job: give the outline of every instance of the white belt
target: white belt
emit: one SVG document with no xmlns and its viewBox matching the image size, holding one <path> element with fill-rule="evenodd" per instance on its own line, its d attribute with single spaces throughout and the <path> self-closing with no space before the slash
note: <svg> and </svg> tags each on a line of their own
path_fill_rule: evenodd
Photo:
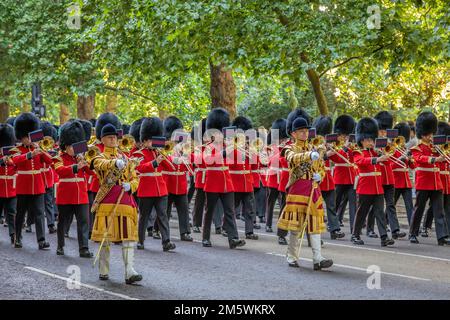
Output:
<svg viewBox="0 0 450 320">
<path fill-rule="evenodd" d="M 359 173 L 360 178 L 361 177 L 376 176 L 381 176 L 381 172 L 370 172 L 368 173 Z"/>
<path fill-rule="evenodd" d="M 287 168 L 269 167 L 269 170 L 277 171 L 278 172 L 285 171 L 289 171 L 289 169 Z"/>
<path fill-rule="evenodd" d="M 162 171 L 162 174 L 167 175 L 179 176 L 186 175 L 186 172 L 176 172 L 166 171 Z"/>
<path fill-rule="evenodd" d="M 342 163 L 335 163 L 334 166 L 337 167 L 353 167 L 353 166 L 352 164 Z"/>
<path fill-rule="evenodd" d="M 329 171 L 332 170 L 328 167 L 324 167 L 325 169 L 325 171 Z"/>
<path fill-rule="evenodd" d="M 441 171 L 440 174 L 443 175 L 450 175 L 450 171 Z"/>
<path fill-rule="evenodd" d="M 432 172 L 439 172 L 439 168 L 434 167 L 432 168 L 417 167 L 416 170 L 417 171 Z"/>
<path fill-rule="evenodd" d="M 251 172 L 261 174 L 265 174 L 266 172 L 266 170 L 254 170 Z"/>
<path fill-rule="evenodd" d="M 10 176 L 0 175 L 0 179 L 8 180 L 12 180 L 15 179 L 15 176 Z"/>
<path fill-rule="evenodd" d="M 153 177 L 162 176 L 162 173 L 160 172 L 152 172 L 148 173 L 143 173 L 138 176 L 142 177 Z"/>
<path fill-rule="evenodd" d="M 40 170 L 43 172 L 48 172 L 52 169 L 50 168 L 44 168 Z"/>
<path fill-rule="evenodd" d="M 408 169 L 406 168 L 397 168 L 393 169 L 393 172 L 408 172 Z"/>
<path fill-rule="evenodd" d="M 194 172 L 196 173 L 199 172 L 203 172 L 207 169 L 203 168 L 195 168 Z"/>
<path fill-rule="evenodd" d="M 230 172 L 229 170 L 230 174 L 250 174 L 251 172 L 252 171 L 248 170 L 234 171 L 230 170 Z"/>
<path fill-rule="evenodd" d="M 39 170 L 31 170 L 29 171 L 19 171 L 16 173 L 20 174 L 27 175 L 37 174 L 39 174 L 43 173 Z"/>
<path fill-rule="evenodd" d="M 64 179 L 59 179 L 59 182 L 83 182 L 86 180 L 83 178 L 62 178 Z"/>
<path fill-rule="evenodd" d="M 206 170 L 209 171 L 225 171 L 229 169 L 229 167 L 223 166 L 221 167 L 207 167 Z"/>
</svg>

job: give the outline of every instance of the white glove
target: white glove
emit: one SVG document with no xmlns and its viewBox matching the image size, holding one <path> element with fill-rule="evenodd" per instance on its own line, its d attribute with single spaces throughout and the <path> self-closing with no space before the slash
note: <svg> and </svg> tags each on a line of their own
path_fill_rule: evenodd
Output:
<svg viewBox="0 0 450 320">
<path fill-rule="evenodd" d="M 320 156 L 318 152 L 314 151 L 312 151 L 310 156 L 311 158 L 311 160 L 315 161 L 319 159 Z"/>
<path fill-rule="evenodd" d="M 122 186 L 125 192 L 127 192 L 131 190 L 131 186 L 130 183 L 125 182 L 121 184 L 123 185 Z"/>
<path fill-rule="evenodd" d="M 120 170 L 122 170 L 125 166 L 125 161 L 121 159 L 117 159 L 115 163 L 117 168 Z"/>
<path fill-rule="evenodd" d="M 172 160 L 172 161 L 175 165 L 179 165 L 182 164 L 182 160 L 181 157 L 174 157 Z"/>
<path fill-rule="evenodd" d="M 319 183 L 321 180 L 321 175 L 318 173 L 314 173 L 313 175 L 313 179 L 314 181 Z"/>
</svg>

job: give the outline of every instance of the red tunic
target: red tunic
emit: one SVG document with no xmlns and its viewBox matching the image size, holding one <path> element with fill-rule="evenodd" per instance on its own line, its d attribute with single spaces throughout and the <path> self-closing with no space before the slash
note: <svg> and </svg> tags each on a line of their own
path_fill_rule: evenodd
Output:
<svg viewBox="0 0 450 320">
<path fill-rule="evenodd" d="M 409 169 L 408 168 L 414 169 L 415 167 L 414 161 L 408 161 L 404 163 L 407 167 L 406 168 L 402 167 L 398 164 L 396 162 L 392 162 L 392 168 L 394 176 L 395 183 L 394 187 L 397 189 L 403 189 L 408 188 L 408 189 L 412 188 L 412 184 L 409 173 Z M 402 157 L 401 153 L 397 150 L 394 154 L 394 157 L 398 159 Z"/>
<path fill-rule="evenodd" d="M 250 161 L 244 152 L 234 149 L 232 153 L 227 156 L 227 160 L 226 162 L 229 168 L 229 172 L 231 176 L 232 183 L 234 187 L 234 192 L 243 192 L 247 193 L 249 192 L 253 192 L 253 175 L 251 169 Z"/>
<path fill-rule="evenodd" d="M 327 191 L 334 190 L 335 188 L 335 186 L 333 178 L 331 174 L 330 162 L 329 160 L 325 160 L 325 174 L 324 178 L 320 184 L 319 186 L 321 191 Z"/>
<path fill-rule="evenodd" d="M 17 169 L 15 165 L 8 165 L 4 166 L 0 166 L 0 198 L 11 198 L 16 197 L 16 175 Z"/>
<path fill-rule="evenodd" d="M 166 183 L 162 175 L 162 171 L 167 171 L 171 170 L 171 166 L 167 162 L 167 160 L 164 160 L 156 167 L 153 166 L 153 162 L 158 156 L 157 152 L 153 149 L 143 149 L 138 152 L 134 153 L 133 156 L 138 158 L 143 156 L 144 158 L 136 168 L 139 178 L 139 184 L 137 192 L 138 197 L 158 197 L 167 196 L 168 194 Z"/>
<path fill-rule="evenodd" d="M 206 166 L 205 183 L 203 188 L 205 192 L 218 193 L 225 193 L 234 192 L 234 188 L 230 174 L 229 169 L 226 165 L 223 153 L 223 149 L 220 147 L 215 147 L 211 144 L 206 146 L 203 153 L 203 160 Z"/>
<path fill-rule="evenodd" d="M 376 195 L 383 194 L 384 192 L 382 185 L 381 166 L 375 162 L 378 155 L 373 149 L 366 149 L 362 150 L 354 150 L 354 157 L 355 163 L 358 167 L 358 171 L 357 194 Z"/>
<path fill-rule="evenodd" d="M 96 193 L 97 193 L 100 187 L 99 181 L 97 176 L 94 172 L 88 179 L 89 189 L 89 191 Z M 100 143 L 96 145 L 99 149 L 101 153 L 102 152 L 104 151 L 104 145 L 101 143 Z"/>
<path fill-rule="evenodd" d="M 45 186 L 44 177 L 42 172 L 43 164 L 46 163 L 50 166 L 53 162 L 51 157 L 46 153 L 41 153 L 30 159 L 27 158 L 35 148 L 31 146 L 29 148 L 22 145 L 15 148 L 19 151 L 12 159 L 16 166 L 18 175 L 17 176 L 16 191 L 17 195 L 37 195 L 45 193 Z"/>
<path fill-rule="evenodd" d="M 279 191 L 284 192 L 286 191 L 286 186 L 289 179 L 289 173 L 288 164 L 285 158 L 280 156 L 281 148 L 279 147 L 273 147 L 271 153 L 269 157 L 269 165 L 267 173 L 267 187 L 278 189 Z"/>
<path fill-rule="evenodd" d="M 353 185 L 355 181 L 356 173 L 356 168 L 351 164 L 354 164 L 353 153 L 352 149 L 342 149 L 337 152 L 350 162 L 349 164 L 339 156 L 335 154 L 329 157 L 330 160 L 334 162 L 333 178 L 336 185 Z"/>
<path fill-rule="evenodd" d="M 88 167 L 84 167 L 78 171 L 76 158 L 64 152 L 62 152 L 58 158 L 54 159 L 54 166 L 59 179 L 58 187 L 56 189 L 56 204 L 61 205 L 70 205 L 87 204 L 89 203 L 87 191 L 87 185 L 86 181 L 88 176 L 93 173 Z"/>
<path fill-rule="evenodd" d="M 440 176 L 443 187 L 443 194 L 445 195 L 449 195 L 450 193 L 450 164 L 447 162 L 441 162 L 440 164 L 439 162 L 440 172 Z"/>
<path fill-rule="evenodd" d="M 417 146 L 411 148 L 412 155 L 416 163 L 415 186 L 416 190 L 442 190 L 443 187 L 439 171 L 440 171 L 439 165 L 433 162 L 435 158 L 439 157 L 439 155 L 436 151 L 432 149 L 431 145 L 425 144 L 422 140 Z"/>
<path fill-rule="evenodd" d="M 184 164 L 177 164 L 179 165 L 173 164 L 174 168 L 170 166 L 162 171 L 163 177 L 164 177 L 167 188 L 169 194 L 179 195 L 183 195 L 187 194 L 188 190 L 188 180 L 189 172 L 187 167 L 188 163 Z M 169 159 L 173 162 L 173 157 L 169 157 Z"/>
<path fill-rule="evenodd" d="M 204 147 L 201 147 L 201 153 L 200 151 L 196 151 L 192 153 L 191 154 L 191 162 L 194 163 L 195 167 L 194 171 L 195 177 L 195 188 L 199 189 L 203 189 L 206 177 L 206 167 L 203 161 L 202 154 L 204 150 Z"/>
</svg>

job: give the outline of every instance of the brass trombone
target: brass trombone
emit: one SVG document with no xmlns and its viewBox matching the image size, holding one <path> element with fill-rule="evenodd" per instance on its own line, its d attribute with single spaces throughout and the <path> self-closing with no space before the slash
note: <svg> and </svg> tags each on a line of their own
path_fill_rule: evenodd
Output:
<svg viewBox="0 0 450 320">
<path fill-rule="evenodd" d="M 39 140 L 39 148 L 44 151 L 47 152 L 53 149 L 55 144 L 55 142 L 53 138 L 49 136 L 45 136 L 40 142 Z"/>
<path fill-rule="evenodd" d="M 119 149 L 123 152 L 127 153 L 131 151 L 131 150 L 134 146 L 135 142 L 135 140 L 133 136 L 128 134 L 129 135 L 124 135 L 122 139 L 119 140 Z"/>
<path fill-rule="evenodd" d="M 91 163 L 93 159 L 101 154 L 100 149 L 96 146 L 91 145 L 91 146 L 88 147 L 88 151 L 85 153 L 84 158 L 86 162 Z"/>
</svg>

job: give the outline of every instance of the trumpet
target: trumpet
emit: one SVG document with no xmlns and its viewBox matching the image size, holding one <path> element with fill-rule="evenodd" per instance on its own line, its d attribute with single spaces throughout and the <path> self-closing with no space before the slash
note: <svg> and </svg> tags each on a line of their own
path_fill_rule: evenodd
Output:
<svg viewBox="0 0 450 320">
<path fill-rule="evenodd" d="M 404 162 L 400 160 L 395 157 L 394 156 L 395 151 L 398 149 L 397 145 L 394 140 L 394 142 L 388 143 L 385 147 L 381 149 L 382 154 L 389 156 L 389 159 L 393 162 L 397 164 L 399 166 L 403 168 L 406 168 L 407 166 Z"/>
<path fill-rule="evenodd" d="M 256 138 L 256 139 L 250 142 L 250 148 L 256 150 L 257 152 L 261 152 L 263 149 L 265 144 L 262 138 Z"/>
<path fill-rule="evenodd" d="M 91 162 L 93 159 L 101 154 L 100 149 L 96 146 L 89 146 L 88 149 L 89 150 L 85 153 L 84 158 L 87 161 L 85 162 L 91 163 Z"/>
<path fill-rule="evenodd" d="M 50 151 L 51 150 L 54 148 L 55 142 L 53 138 L 49 136 L 45 136 L 43 139 L 44 140 L 39 141 L 39 148 L 46 152 Z"/>
<path fill-rule="evenodd" d="M 443 147 L 437 146 L 439 145 L 434 145 L 434 147 L 439 154 L 440 156 L 444 157 L 446 161 L 450 163 L 450 144 L 448 143 L 445 144 L 441 146 Z"/>
<path fill-rule="evenodd" d="M 123 152 L 127 153 L 130 152 L 133 147 L 135 143 L 135 140 L 133 136 L 128 134 L 129 135 L 124 135 L 122 139 L 119 140 L 119 149 Z"/>
<path fill-rule="evenodd" d="M 325 145 L 325 141 L 323 137 L 318 135 L 319 136 L 317 136 L 311 140 L 311 144 L 316 148 L 321 147 L 319 146 L 323 146 Z"/>
<path fill-rule="evenodd" d="M 158 151 L 165 156 L 166 156 L 170 155 L 173 151 L 176 144 L 174 141 L 168 141 L 167 143 L 166 141 L 165 147 L 160 150 Z"/>
</svg>

